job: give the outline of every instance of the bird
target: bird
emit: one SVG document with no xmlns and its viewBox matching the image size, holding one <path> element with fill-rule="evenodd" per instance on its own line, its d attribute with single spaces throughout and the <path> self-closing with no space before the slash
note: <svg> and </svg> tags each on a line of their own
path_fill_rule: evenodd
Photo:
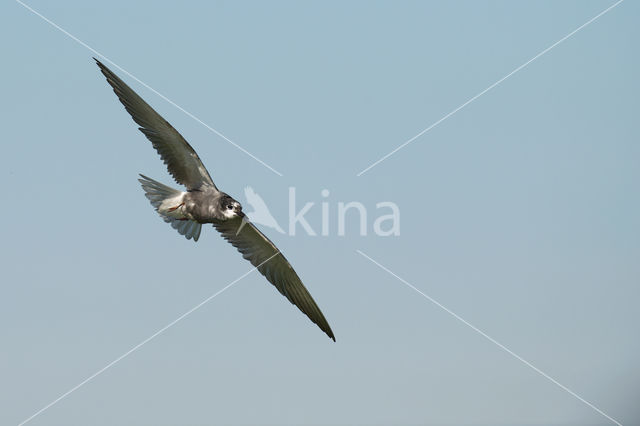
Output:
<svg viewBox="0 0 640 426">
<path fill-rule="evenodd" d="M 218 189 L 196 152 L 177 130 L 162 117 L 134 91 L 98 59 L 93 58 L 102 73 L 122 104 L 164 162 L 169 172 L 177 183 L 186 187 L 185 191 L 170 187 L 141 174 L 139 181 L 150 203 L 164 220 L 189 240 L 198 241 L 203 224 L 210 224 L 284 296 L 335 342 L 335 336 L 325 317 L 289 262 L 274 244 L 243 213 L 241 204 L 228 194 Z"/>
<path fill-rule="evenodd" d="M 283 234 L 284 232 L 270 212 L 266 204 L 260 195 L 255 192 L 251 186 L 246 186 L 244 190 L 246 200 L 255 211 L 246 214 L 253 222 L 272 228 Z"/>
</svg>

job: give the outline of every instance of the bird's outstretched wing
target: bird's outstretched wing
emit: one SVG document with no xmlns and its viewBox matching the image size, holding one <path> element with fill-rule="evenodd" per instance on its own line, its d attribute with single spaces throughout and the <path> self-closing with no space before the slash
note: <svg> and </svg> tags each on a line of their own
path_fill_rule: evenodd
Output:
<svg viewBox="0 0 640 426">
<path fill-rule="evenodd" d="M 271 241 L 251 223 L 247 221 L 241 229 L 242 219 L 238 217 L 225 221 L 215 222 L 214 226 L 222 235 L 228 241 L 242 253 L 243 257 L 251 262 L 267 280 L 275 286 L 281 294 L 285 296 L 291 303 L 295 305 L 327 334 L 331 339 L 335 340 L 334 334 L 324 316 L 315 302 L 288 261 Z"/>
<path fill-rule="evenodd" d="M 118 97 L 135 122 L 140 126 L 139 130 L 151 141 L 153 146 L 167 166 L 168 170 L 177 182 L 185 186 L 189 189 L 197 189 L 204 185 L 210 186 L 217 190 L 208 172 L 195 151 L 183 137 L 177 131 L 126 84 L 107 67 L 96 59 L 97 64 Z"/>
</svg>

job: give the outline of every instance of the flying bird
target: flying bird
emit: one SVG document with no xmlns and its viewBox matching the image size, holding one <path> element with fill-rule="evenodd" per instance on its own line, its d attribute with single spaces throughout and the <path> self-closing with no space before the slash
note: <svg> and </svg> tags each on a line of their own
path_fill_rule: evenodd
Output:
<svg viewBox="0 0 640 426">
<path fill-rule="evenodd" d="M 244 191 L 246 200 L 254 210 L 253 212 L 247 214 L 253 222 L 275 229 L 280 233 L 284 233 L 284 232 L 270 212 L 266 204 L 260 195 L 255 192 L 251 186 L 246 186 Z"/>
<path fill-rule="evenodd" d="M 152 205 L 163 219 L 188 239 L 199 240 L 202 225 L 210 223 L 230 243 L 283 295 L 333 340 L 335 336 L 321 311 L 286 258 L 270 240 L 251 223 L 243 212 L 241 204 L 233 198 L 216 187 L 209 173 L 193 148 L 175 129 L 114 73 L 98 60 L 94 58 L 101 71 L 125 108 L 161 157 L 176 182 L 186 187 L 186 191 L 175 189 L 142 175 L 139 181 Z"/>
</svg>

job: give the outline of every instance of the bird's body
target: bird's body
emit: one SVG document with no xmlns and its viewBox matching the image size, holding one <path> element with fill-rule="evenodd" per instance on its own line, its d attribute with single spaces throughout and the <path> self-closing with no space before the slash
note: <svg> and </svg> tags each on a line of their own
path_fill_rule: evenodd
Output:
<svg viewBox="0 0 640 426">
<path fill-rule="evenodd" d="M 201 190 L 185 191 L 173 197 L 168 198 L 163 201 L 158 208 L 158 213 L 180 220 L 190 220 L 202 224 L 214 223 L 216 221 L 229 219 L 237 215 L 241 215 L 241 207 L 239 203 L 225 193 L 213 191 L 208 188 Z"/>
<path fill-rule="evenodd" d="M 267 278 L 291 303 L 295 305 L 335 341 L 332 330 L 315 302 L 290 264 L 274 244 L 251 223 L 243 212 L 241 204 L 230 196 L 218 189 L 195 151 L 181 135 L 115 74 L 100 62 L 95 60 L 121 102 L 164 161 L 176 181 L 186 187 L 186 192 L 172 188 L 143 175 L 139 180 L 147 197 L 160 216 L 187 239 L 199 240 L 202 224 L 212 224 L 220 233 L 229 242 Z"/>
</svg>

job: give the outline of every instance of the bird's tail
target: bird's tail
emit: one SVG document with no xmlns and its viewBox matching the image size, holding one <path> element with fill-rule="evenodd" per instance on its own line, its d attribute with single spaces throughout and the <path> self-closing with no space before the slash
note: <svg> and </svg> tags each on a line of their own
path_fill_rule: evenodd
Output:
<svg viewBox="0 0 640 426">
<path fill-rule="evenodd" d="M 141 184 L 146 196 L 150 201 L 152 205 L 164 220 L 180 233 L 188 239 L 198 240 L 201 232 L 201 224 L 190 220 L 186 220 L 173 217 L 168 214 L 167 210 L 163 204 L 172 199 L 177 199 L 182 196 L 182 192 L 156 181 L 141 174 L 141 179 L 138 179 Z"/>
</svg>

